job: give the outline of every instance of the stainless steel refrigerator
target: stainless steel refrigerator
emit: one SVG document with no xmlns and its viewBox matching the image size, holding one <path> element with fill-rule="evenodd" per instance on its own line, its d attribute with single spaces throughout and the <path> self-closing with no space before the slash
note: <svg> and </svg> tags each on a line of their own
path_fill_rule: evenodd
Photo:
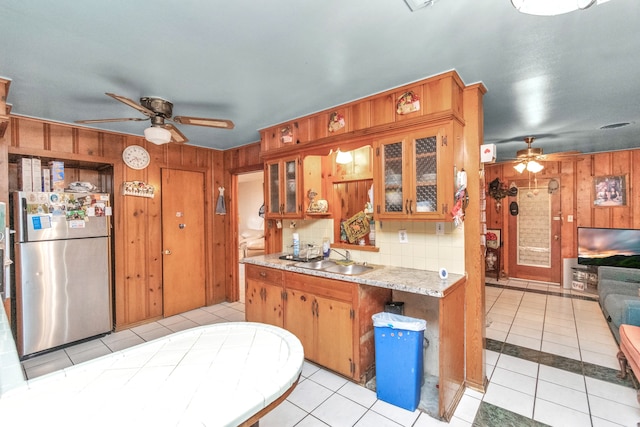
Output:
<svg viewBox="0 0 640 427">
<path fill-rule="evenodd" d="M 15 230 L 15 288 L 16 330 L 19 355 L 23 357 L 112 331 L 111 280 L 111 210 L 108 194 L 70 193 L 18 192 L 12 194 L 13 210 L 13 226 Z"/>
</svg>

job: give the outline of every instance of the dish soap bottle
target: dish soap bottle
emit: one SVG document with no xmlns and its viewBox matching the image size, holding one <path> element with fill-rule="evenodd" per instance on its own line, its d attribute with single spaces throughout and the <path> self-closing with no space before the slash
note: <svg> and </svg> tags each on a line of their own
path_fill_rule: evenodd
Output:
<svg viewBox="0 0 640 427">
<path fill-rule="evenodd" d="M 294 257 L 298 257 L 300 253 L 300 247 L 299 234 L 297 233 L 293 233 L 292 238 L 293 236 L 293 255 Z"/>
<path fill-rule="evenodd" d="M 323 254 L 324 259 L 328 259 L 330 255 L 330 241 L 328 237 L 324 237 L 323 240 L 322 246 Z"/>
</svg>

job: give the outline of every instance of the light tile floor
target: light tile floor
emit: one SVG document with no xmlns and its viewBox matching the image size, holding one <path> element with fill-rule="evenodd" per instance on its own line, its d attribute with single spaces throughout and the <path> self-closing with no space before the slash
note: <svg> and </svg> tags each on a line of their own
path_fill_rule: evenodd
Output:
<svg viewBox="0 0 640 427">
<path fill-rule="evenodd" d="M 489 382 L 485 395 L 470 389 L 465 392 L 450 423 L 444 423 L 418 411 L 410 412 L 378 400 L 376 393 L 306 361 L 299 384 L 285 401 L 260 421 L 260 427 L 308 427 L 321 426 L 396 427 L 532 425 L 573 426 L 635 426 L 640 419 L 640 407 L 630 381 L 621 381 L 615 377 L 618 367 L 616 355 L 618 349 L 595 299 L 585 299 L 585 294 L 560 288 L 553 285 L 513 280 L 489 280 L 494 282 L 486 287 L 487 330 L 486 371 Z M 244 303 L 221 303 L 157 321 L 25 360 L 22 364 L 28 379 L 174 332 L 202 324 L 244 320 Z"/>
</svg>

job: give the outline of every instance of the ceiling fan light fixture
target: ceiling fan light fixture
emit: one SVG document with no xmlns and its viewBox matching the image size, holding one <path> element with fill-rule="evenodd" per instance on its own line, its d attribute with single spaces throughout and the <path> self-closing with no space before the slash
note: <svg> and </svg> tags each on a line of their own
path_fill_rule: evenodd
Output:
<svg viewBox="0 0 640 427">
<path fill-rule="evenodd" d="M 347 164 L 352 162 L 353 158 L 351 152 L 342 152 L 339 148 L 336 153 L 336 163 L 341 164 Z"/>
<path fill-rule="evenodd" d="M 524 162 L 522 162 L 515 165 L 514 168 L 518 173 L 523 173 L 523 172 L 526 168 L 526 163 Z"/>
<path fill-rule="evenodd" d="M 170 131 L 162 127 L 152 126 L 144 129 L 144 135 L 146 140 L 157 145 L 165 144 L 170 142 L 172 136 Z"/>
<path fill-rule="evenodd" d="M 583 10 L 588 8 L 597 3 L 599 4 L 609 0 L 525 0 L 511 0 L 512 4 L 519 12 L 527 14 L 543 16 L 551 16 L 563 14 L 578 10 Z"/>
<path fill-rule="evenodd" d="M 540 163 L 534 160 L 530 160 L 527 164 L 526 168 L 529 172 L 536 173 L 541 172 L 544 168 L 544 166 Z"/>
</svg>

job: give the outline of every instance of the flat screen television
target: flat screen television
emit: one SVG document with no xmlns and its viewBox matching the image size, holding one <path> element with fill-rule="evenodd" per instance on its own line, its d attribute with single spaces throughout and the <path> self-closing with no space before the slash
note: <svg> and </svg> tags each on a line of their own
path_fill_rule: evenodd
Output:
<svg viewBox="0 0 640 427">
<path fill-rule="evenodd" d="M 601 266 L 608 266 L 632 268 L 640 268 L 640 229 L 598 228 L 578 227 L 577 237 L 578 245 L 578 264 L 582 265 Z"/>
</svg>

